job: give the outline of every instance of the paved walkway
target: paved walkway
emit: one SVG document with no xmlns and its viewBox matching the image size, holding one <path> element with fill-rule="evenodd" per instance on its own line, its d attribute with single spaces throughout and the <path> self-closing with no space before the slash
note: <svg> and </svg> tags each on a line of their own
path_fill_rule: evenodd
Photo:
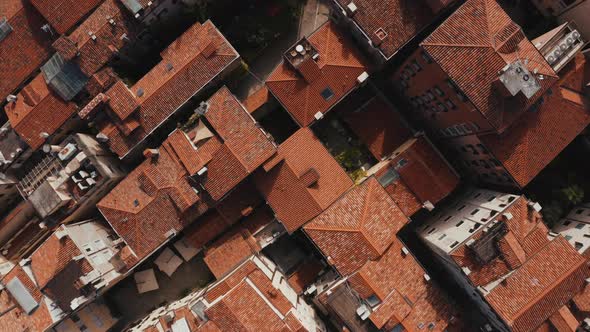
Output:
<svg viewBox="0 0 590 332">
<path fill-rule="evenodd" d="M 142 294 L 138 293 L 133 274 L 120 282 L 112 289 L 108 291 L 106 297 L 108 302 L 114 305 L 122 317 L 114 330 L 120 329 L 124 327 L 128 324 L 144 317 L 156 308 L 160 306 L 164 303 L 170 303 L 179 299 L 186 295 L 192 290 L 200 288 L 207 284 L 211 280 L 212 276 L 204 263 L 202 255 L 198 255 L 189 262 L 185 262 L 169 277 L 160 271 L 152 263 L 146 262 L 136 270 L 136 272 L 151 268 L 155 270 L 156 276 L 160 289 Z M 157 253 L 153 258 L 157 257 Z"/>
<path fill-rule="evenodd" d="M 275 41 L 266 48 L 253 62 L 248 64 L 250 72 L 238 85 L 235 91 L 231 91 L 240 99 L 243 100 L 248 96 L 259 89 L 259 88 L 282 60 L 283 55 L 286 50 L 295 43 L 303 36 L 308 35 L 328 20 L 329 8 L 324 3 L 319 0 L 307 0 L 302 10 L 301 16 L 297 27 L 293 27 L 292 32 Z"/>
</svg>

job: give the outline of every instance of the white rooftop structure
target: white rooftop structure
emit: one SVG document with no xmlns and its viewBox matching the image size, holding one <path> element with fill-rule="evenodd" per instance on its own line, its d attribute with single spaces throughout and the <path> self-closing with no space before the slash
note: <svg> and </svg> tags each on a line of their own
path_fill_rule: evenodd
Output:
<svg viewBox="0 0 590 332">
<path fill-rule="evenodd" d="M 575 208 L 564 218 L 557 223 L 553 228 L 553 232 L 564 236 L 567 241 L 581 254 L 587 251 L 590 246 L 590 203 L 586 203 Z"/>
<path fill-rule="evenodd" d="M 449 253 L 462 244 L 467 242 L 475 234 L 489 227 L 521 196 L 508 194 L 482 189 L 471 190 L 447 208 L 440 211 L 427 223 L 418 230 L 419 236 L 444 252 Z M 508 214 L 504 217 L 510 218 Z"/>
</svg>

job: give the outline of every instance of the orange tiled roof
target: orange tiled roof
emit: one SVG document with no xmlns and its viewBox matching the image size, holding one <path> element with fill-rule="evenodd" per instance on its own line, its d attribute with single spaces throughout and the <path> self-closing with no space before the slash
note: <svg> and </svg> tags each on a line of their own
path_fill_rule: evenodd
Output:
<svg viewBox="0 0 590 332">
<path fill-rule="evenodd" d="M 502 131 L 507 127 L 524 111 L 534 104 L 557 79 L 556 74 L 541 54 L 495 0 L 469 0 L 459 8 L 424 41 L 421 45 L 448 76 L 452 79 L 475 106 L 497 130 Z M 528 100 L 523 94 L 508 100 L 496 92 L 494 87 L 500 71 L 508 64 L 518 59 L 529 59 L 528 69 L 532 72 L 536 69 L 545 78 L 540 81 L 541 89 Z"/>
<path fill-rule="evenodd" d="M 25 330 L 38 331 L 44 331 L 52 325 L 53 321 L 50 315 L 49 310 L 39 289 L 35 286 L 21 266 L 17 264 L 7 275 L 2 278 L 2 283 L 5 284 L 17 277 L 33 297 L 40 305 L 29 315 L 26 314 L 12 297 L 6 289 L 0 291 L 0 311 L 4 313 L 0 317 L 0 325 L 4 329 L 12 331 L 21 331 Z"/>
<path fill-rule="evenodd" d="M 205 262 L 215 277 L 219 279 L 225 275 L 253 254 L 257 252 L 261 249 L 258 245 L 256 241 L 248 231 L 238 228 L 226 234 L 207 248 L 204 257 Z"/>
<path fill-rule="evenodd" d="M 353 131 L 369 149 L 376 159 L 380 160 L 385 157 L 387 157 L 407 140 L 412 137 L 411 131 L 407 126 L 401 115 L 395 110 L 380 96 L 375 96 L 357 110 L 348 110 L 342 115 L 345 121 Z"/>
<path fill-rule="evenodd" d="M 130 15 L 120 0 L 95 0 L 96 3 L 104 2 L 68 36 L 63 36 L 54 43 L 54 48 L 66 59 L 72 59 L 87 76 L 91 76 L 95 73 L 109 61 L 117 50 L 121 49 L 129 39 L 133 38 L 136 28 L 136 22 Z"/>
<path fill-rule="evenodd" d="M 381 0 L 377 1 L 365 0 L 355 0 L 354 3 L 357 8 L 352 18 L 372 42 L 383 54 L 386 59 L 390 58 L 401 48 L 418 34 L 423 29 L 435 20 L 435 14 L 429 6 L 427 0 Z M 346 0 L 339 0 L 337 1 L 345 10 L 350 1 Z M 377 36 L 377 30 L 382 29 L 387 35 L 382 39 Z"/>
<path fill-rule="evenodd" d="M 50 135 L 54 134 L 72 115 L 76 114 L 77 108 L 74 103 L 64 101 L 50 89 L 44 79 L 43 74 L 40 74 L 24 88 L 17 96 L 16 102 L 10 103 L 5 107 L 5 111 L 12 126 L 22 139 L 33 149 L 38 149 L 43 145 L 46 139 L 40 135 L 45 132 Z"/>
<path fill-rule="evenodd" d="M 369 261 L 355 274 L 349 278 L 349 284 L 364 300 L 374 294 L 382 302 L 369 317 L 378 329 L 386 326 L 400 324 L 406 329 L 410 331 L 421 325 L 426 326 L 434 322 L 435 331 L 444 331 L 448 326 L 454 313 L 454 308 L 439 288 L 424 278 L 425 271 L 411 254 L 402 253 L 403 244 L 397 238 L 384 254 L 375 261 Z"/>
<path fill-rule="evenodd" d="M 166 233 L 172 230 L 180 231 L 194 218 L 208 209 L 208 203 L 202 201 L 187 180 L 188 172 L 179 162 L 177 156 L 166 140 L 155 158 L 146 160 L 135 169 L 106 196 L 97 204 L 98 208 L 116 231 L 127 243 L 139 259 L 146 256 L 167 240 Z M 195 211 L 187 213 L 192 207 Z"/>
<path fill-rule="evenodd" d="M 277 217 L 285 226 L 289 232 L 293 232 L 329 206 L 353 184 L 351 180 L 310 129 L 302 128 L 279 146 L 278 153 L 263 166 L 264 170 L 259 170 L 255 175 L 255 182 L 258 188 L 274 211 Z M 310 172 L 317 173 L 317 182 L 309 183 L 304 183 L 302 178 Z"/>
<path fill-rule="evenodd" d="M 391 161 L 391 165 L 400 165 L 403 161 L 403 166 L 395 167 L 400 176 L 400 180 L 418 201 L 422 203 L 428 201 L 435 205 L 448 195 L 456 188 L 459 183 L 459 179 L 455 172 L 443 158 L 433 145 L 423 135 L 409 141 L 405 145 L 396 150 Z M 392 197 L 402 209 L 404 199 L 393 196 Z"/>
<path fill-rule="evenodd" d="M 28 78 L 34 71 L 38 69 L 49 56 L 51 50 L 50 46 L 52 41 L 51 35 L 42 31 L 41 27 L 44 23 L 44 20 L 28 2 L 23 0 L 4 0 L 0 2 L 0 18 L 6 18 L 13 31 L 8 34 L 0 43 L 0 78 L 0 99 L 3 103 L 7 96 L 18 88 L 20 84 Z"/>
<path fill-rule="evenodd" d="M 312 81 L 308 82 L 285 61 L 279 65 L 269 77 L 266 83 L 268 88 L 300 125 L 304 127 L 314 122 L 314 115 L 319 112 L 325 113 L 333 106 L 356 87 L 358 76 L 367 70 L 365 65 L 355 47 L 336 30 L 336 26 L 332 23 L 326 23 L 307 39 L 319 51 L 319 58 L 317 62 L 318 70 L 314 75 Z M 327 87 L 333 91 L 333 96 L 326 100 L 320 95 Z"/>
<path fill-rule="evenodd" d="M 137 124 L 129 133 L 109 122 L 101 125 L 101 132 L 109 137 L 108 145 L 120 158 L 124 156 L 147 136 L 189 99 L 197 93 L 226 68 L 240 57 L 210 20 L 202 24 L 197 23 L 191 27 L 165 50 L 161 54 L 163 60 L 133 86 L 129 89 L 134 95 L 139 107 L 132 117 Z M 208 47 L 214 47 L 214 52 L 210 53 L 203 52 Z M 123 120 L 115 117 L 114 122 Z"/>
<path fill-rule="evenodd" d="M 239 282 L 220 300 L 205 311 L 210 321 L 213 321 L 218 328 L 223 331 L 259 331 L 263 332 L 288 331 L 287 323 L 281 319 L 269 305 L 269 303 L 284 315 L 291 309 L 291 305 L 280 291 L 276 290 L 272 285 L 270 280 L 257 268 L 241 277 Z M 243 278 L 247 278 L 251 282 L 246 282 Z"/>
<path fill-rule="evenodd" d="M 547 238 L 548 230 L 544 224 L 540 216 L 536 213 L 531 212 L 527 204 L 528 202 L 524 197 L 520 197 L 504 212 L 512 214 L 512 219 L 505 221 L 508 231 L 505 235 L 498 243 L 498 248 L 501 254 L 490 262 L 486 264 L 480 264 L 468 248 L 464 245 L 456 247 L 451 253 L 451 256 L 459 266 L 468 268 L 471 272 L 468 277 L 475 286 L 484 286 L 494 281 L 499 279 L 511 271 L 521 266 L 524 261 L 528 260 L 549 242 Z M 476 240 L 483 236 L 483 232 L 479 232 L 471 238 Z M 502 218 L 500 215 L 496 218 Z"/>
<path fill-rule="evenodd" d="M 83 1 L 69 0 L 31 0 L 32 5 L 40 12 L 55 30 L 59 34 L 63 34 L 67 32 L 72 28 L 84 17 L 104 0 L 87 0 Z"/>
<path fill-rule="evenodd" d="M 549 318 L 584 288 L 586 279 L 589 273 L 586 259 L 580 255 L 561 235 L 548 244 L 504 281 L 491 290 L 486 299 L 500 316 L 506 321 L 515 332 L 533 331 Z"/>
<path fill-rule="evenodd" d="M 374 177 L 370 177 L 360 185 L 355 187 L 344 195 L 327 209 L 304 227 L 305 231 L 328 258 L 329 262 L 335 266 L 341 274 L 346 275 L 353 273 L 361 267 L 368 261 L 375 259 L 382 255 L 395 239 L 395 234 L 408 222 L 407 218 L 392 200 L 387 193 Z"/>
<path fill-rule="evenodd" d="M 543 103 L 535 113 L 528 114 L 503 135 L 487 135 L 480 138 L 485 145 L 504 166 L 520 186 L 524 187 L 590 124 L 590 114 L 588 110 L 588 102 L 584 96 L 585 86 L 590 77 L 589 72 L 590 66 L 586 66 L 584 56 L 580 54 L 562 70 L 563 75 L 559 82 L 551 87 L 551 93 L 545 94 Z M 572 99 L 569 95 L 577 96 L 581 99 Z"/>
</svg>

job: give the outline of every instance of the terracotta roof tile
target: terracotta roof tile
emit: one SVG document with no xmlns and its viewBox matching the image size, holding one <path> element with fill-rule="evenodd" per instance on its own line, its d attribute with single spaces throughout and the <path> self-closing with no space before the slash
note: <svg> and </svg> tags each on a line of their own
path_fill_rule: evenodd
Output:
<svg viewBox="0 0 590 332">
<path fill-rule="evenodd" d="M 412 137 L 411 131 L 407 126 L 401 115 L 379 96 L 376 96 L 371 99 L 359 109 L 346 112 L 343 115 L 345 121 L 353 131 L 369 149 L 374 156 L 379 160 L 390 155 L 393 151 L 404 143 L 408 139 Z"/>
<path fill-rule="evenodd" d="M 577 309 L 586 314 L 590 313 L 590 286 L 588 285 L 587 285 L 582 292 L 581 292 L 575 296 L 574 295 L 573 301 Z"/>
<path fill-rule="evenodd" d="M 236 229 L 226 234 L 207 248 L 204 257 L 205 262 L 215 277 L 219 279 L 229 273 L 238 265 L 252 255 L 260 250 L 258 245 L 249 232 L 240 229 Z"/>
<path fill-rule="evenodd" d="M 223 36 L 209 20 L 202 25 L 198 23 L 189 28 L 186 32 L 161 53 L 163 60 L 141 79 L 130 89 L 136 95 L 136 100 L 140 107 L 137 113 L 140 126 L 133 134 L 128 136 L 120 130 L 115 130 L 106 123 L 101 125 L 103 134 L 109 127 L 109 146 L 116 154 L 123 157 L 171 115 L 190 98 L 197 93 L 224 70 L 240 57 Z M 217 48 L 215 53 L 208 57 L 202 54 L 203 47 L 209 43 L 213 43 Z"/>
<path fill-rule="evenodd" d="M 380 49 L 385 58 L 389 59 L 401 48 L 408 42 L 414 38 L 421 30 L 434 21 L 435 17 L 435 13 L 430 8 L 427 0 L 416 0 L 412 1 L 402 0 L 355 0 L 354 3 L 357 8 L 352 18 L 356 23 L 364 32 L 374 45 Z M 344 9 L 351 2 L 346 0 L 336 0 Z M 380 28 L 387 35 L 383 40 L 377 36 L 377 32 Z"/>
<path fill-rule="evenodd" d="M 289 232 L 293 232 L 329 206 L 353 184 L 351 180 L 310 129 L 303 128 L 298 131 L 280 145 L 277 156 L 281 161 L 267 171 L 259 170 L 255 175 L 255 181 L 256 185 L 274 211 L 278 218 L 285 226 Z M 312 167 L 319 175 L 318 182 L 306 188 L 300 178 L 310 170 Z"/>
<path fill-rule="evenodd" d="M 373 176 L 360 185 L 356 186 L 322 213 L 305 226 L 304 230 L 328 258 L 329 262 L 334 265 L 343 275 L 352 274 L 368 261 L 375 259 L 382 255 L 395 239 L 395 234 L 408 222 L 407 218 L 392 200 L 387 193 Z"/>
<path fill-rule="evenodd" d="M 32 262 L 31 265 L 35 278 L 40 289 L 42 289 L 53 279 L 57 277 L 61 277 L 60 274 L 76 256 L 81 255 L 79 248 L 76 245 L 70 238 L 66 236 L 60 240 L 56 235 L 52 235 L 32 254 L 31 258 Z M 86 272 L 90 272 L 91 270 L 88 265 L 85 265 Z"/>
<path fill-rule="evenodd" d="M 18 265 L 2 279 L 2 283 L 7 283 L 14 278 L 18 278 L 40 305 L 28 316 L 12 298 L 9 294 L 7 290 L 0 291 L 0 301 L 7 301 L 1 305 L 10 308 L 1 315 L 0 316 L 0 326 L 5 329 L 9 329 L 15 331 L 23 331 L 27 330 L 36 331 L 43 331 L 50 327 L 53 323 L 49 310 L 39 290 L 34 285 L 28 276 L 21 267 Z"/>
<path fill-rule="evenodd" d="M 206 310 L 207 315 L 222 331 L 251 331 L 272 332 L 279 331 L 284 323 L 252 287 L 247 282 L 242 282 L 236 287 L 221 300 L 211 307 Z"/>
<path fill-rule="evenodd" d="M 42 74 L 40 74 L 18 94 L 16 102 L 10 103 L 5 107 L 5 111 L 13 128 L 26 143 L 33 149 L 38 149 L 43 145 L 46 139 L 40 135 L 45 132 L 50 135 L 54 134 L 69 118 L 76 114 L 77 108 L 75 104 L 70 102 L 65 102 L 48 87 Z"/>
<path fill-rule="evenodd" d="M 573 332 L 577 331 L 579 323 L 567 306 L 563 306 L 549 318 L 552 324 L 558 331 L 563 332 Z"/>
<path fill-rule="evenodd" d="M 505 221 L 507 228 L 507 232 L 503 238 L 498 241 L 498 247 L 500 255 L 487 264 L 480 264 L 468 247 L 464 245 L 456 247 L 451 253 L 451 257 L 456 261 L 459 266 L 468 268 L 471 272 L 468 276 L 472 283 L 478 286 L 484 286 L 500 278 L 521 265 L 523 260 L 528 260 L 549 242 L 547 238 L 548 231 L 541 218 L 535 213 L 531 213 L 527 205 L 528 201 L 524 197 L 520 197 L 504 212 L 512 214 L 512 219 Z M 479 232 L 472 237 L 476 240 L 483 236 L 483 232 Z"/>
<path fill-rule="evenodd" d="M 237 187 L 215 207 L 220 215 L 224 217 L 230 225 L 245 217 L 250 216 L 258 205 L 264 202 L 262 198 L 251 181 L 246 180 Z"/>
<path fill-rule="evenodd" d="M 540 53 L 495 0 L 475 0 L 466 2 L 458 9 L 425 40 L 421 45 L 448 76 L 453 80 L 481 114 L 500 132 L 512 123 L 523 112 L 536 102 L 557 79 L 556 74 Z M 546 78 L 540 81 L 541 89 L 529 99 L 522 94 L 508 100 L 495 91 L 494 87 L 500 70 L 513 61 L 525 58 L 529 60 L 529 71 L 536 70 Z"/>
<path fill-rule="evenodd" d="M 157 248 L 167 240 L 167 233 L 172 230 L 180 231 L 189 223 L 208 209 L 209 205 L 199 197 L 187 180 L 188 173 L 172 150 L 165 142 L 159 150 L 159 155 L 152 159 L 146 160 L 135 169 L 106 196 L 97 205 L 100 211 L 117 232 L 127 243 L 139 259 L 143 258 Z"/>
<path fill-rule="evenodd" d="M 535 113 L 528 114 L 503 135 L 488 135 L 481 137 L 483 143 L 504 166 L 521 187 L 525 186 L 561 152 L 590 123 L 590 115 L 587 110 L 589 106 L 585 103 L 581 105 L 564 98 L 563 91 L 574 91 L 578 94 L 583 95 L 585 89 L 576 84 L 578 90 L 569 90 L 563 87 L 574 81 L 581 81 L 581 77 L 589 78 L 588 71 L 583 55 L 580 55 L 562 70 L 563 75 L 561 80 L 551 88 L 551 93 L 544 96 L 544 102 Z"/>
<path fill-rule="evenodd" d="M 270 97 L 268 89 L 266 86 L 261 86 L 260 88 L 248 96 L 243 102 L 244 106 L 248 111 L 250 113 L 252 113 L 268 102 Z"/>
<path fill-rule="evenodd" d="M 50 55 L 52 38 L 51 35 L 42 31 L 41 26 L 45 24 L 44 20 L 32 6 L 27 1 L 21 0 L 4 0 L 0 2 L 0 18 L 6 18 L 13 31 L 8 34 L 0 43 L 0 78 L 0 100 L 4 101 L 9 94 L 14 92 L 19 86 L 22 83 L 38 69 Z"/>
<path fill-rule="evenodd" d="M 425 280 L 424 276 L 425 272 L 413 256 L 402 252 L 403 244 L 396 239 L 388 250 L 379 258 L 373 261 L 367 260 L 366 264 L 348 280 L 351 286 L 364 300 L 372 295 L 377 296 L 382 302 L 369 317 L 376 327 L 381 328 L 387 325 L 401 324 L 406 330 L 412 330 L 421 324 L 425 326 L 434 323 L 436 331 L 442 331 L 447 328 L 455 311 L 440 289 Z"/>
<path fill-rule="evenodd" d="M 91 76 L 107 63 L 114 56 L 116 52 L 124 47 L 128 40 L 133 39 L 136 33 L 137 27 L 136 20 L 130 16 L 128 12 L 120 0 L 99 0 L 98 3 L 103 3 L 68 36 L 63 36 L 59 39 L 67 40 L 75 45 L 77 56 L 72 59 L 87 76 Z"/>
<path fill-rule="evenodd" d="M 532 331 L 549 318 L 583 289 L 588 273 L 588 268 L 585 258 L 578 254 L 574 248 L 561 236 L 552 241 L 488 294 L 486 299 L 496 311 L 511 327 L 515 331 Z"/>
<path fill-rule="evenodd" d="M 42 14 L 55 30 L 59 34 L 63 34 L 67 32 L 72 28 L 84 17 L 104 0 L 89 0 L 85 1 L 65 0 L 31 0 L 32 5 Z"/>
<path fill-rule="evenodd" d="M 320 53 L 317 63 L 319 70 L 314 72 L 314 81 L 308 82 L 285 61 L 279 65 L 266 81 L 267 87 L 301 126 L 307 126 L 313 122 L 315 114 L 319 112 L 324 113 L 354 89 L 357 85 L 357 77 L 366 71 L 366 66 L 354 46 L 338 32 L 335 25 L 331 23 L 327 23 L 320 28 L 307 39 Z M 327 100 L 320 95 L 327 87 L 334 94 Z"/>
<path fill-rule="evenodd" d="M 220 235 L 227 230 L 231 226 L 215 211 L 206 214 L 188 227 L 185 232 L 188 242 L 192 244 L 195 248 L 200 248 Z"/>
</svg>

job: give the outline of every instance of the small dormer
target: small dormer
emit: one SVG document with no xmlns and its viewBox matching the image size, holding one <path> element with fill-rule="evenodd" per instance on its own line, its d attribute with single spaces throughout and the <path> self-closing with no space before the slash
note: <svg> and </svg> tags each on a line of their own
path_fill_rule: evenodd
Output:
<svg viewBox="0 0 590 332">
<path fill-rule="evenodd" d="M 0 18 L 0 42 L 6 38 L 13 30 L 11 26 L 7 20 L 6 17 L 2 17 L 4 18 Z"/>
</svg>

